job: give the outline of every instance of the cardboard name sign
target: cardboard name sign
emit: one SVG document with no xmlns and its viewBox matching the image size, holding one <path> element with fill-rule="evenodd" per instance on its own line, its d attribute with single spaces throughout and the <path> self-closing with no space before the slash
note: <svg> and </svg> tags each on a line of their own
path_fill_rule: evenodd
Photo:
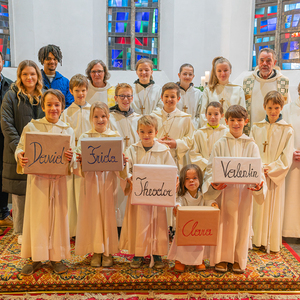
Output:
<svg viewBox="0 0 300 300">
<path fill-rule="evenodd" d="M 133 167 L 133 187 L 131 200 L 131 204 L 136 205 L 149 205 L 158 206 L 173 207 L 175 206 L 176 194 L 177 168 L 176 166 L 162 165 L 140 164 L 135 164 Z"/>
<path fill-rule="evenodd" d="M 219 227 L 219 222 L 220 210 L 209 206 L 185 206 L 183 207 L 178 207 L 177 215 L 176 220 L 176 224 L 177 246 L 184 246 L 201 245 L 214 246 L 217 244 L 217 240 Z"/>
<path fill-rule="evenodd" d="M 213 173 L 212 179 L 214 183 L 227 183 L 250 184 L 261 183 L 261 173 L 262 169 L 261 158 L 245 157 L 215 157 L 213 163 L 212 169 Z"/>
<path fill-rule="evenodd" d="M 39 132 L 28 132 L 25 136 L 25 153 L 24 157 L 28 157 L 28 162 L 24 168 L 24 174 L 35 174 L 64 175 L 68 175 L 69 163 L 67 159 L 64 154 L 70 147 L 70 135 L 64 134 L 58 134 Z"/>
<path fill-rule="evenodd" d="M 82 172 L 91 171 L 122 171 L 124 167 L 123 164 L 123 139 L 120 137 L 115 137 L 111 138 L 85 138 L 81 140 L 82 166 Z"/>
</svg>

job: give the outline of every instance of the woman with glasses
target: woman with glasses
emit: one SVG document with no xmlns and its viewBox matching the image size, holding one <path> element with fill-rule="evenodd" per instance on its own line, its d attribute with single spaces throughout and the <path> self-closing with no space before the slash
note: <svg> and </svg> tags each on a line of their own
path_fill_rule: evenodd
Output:
<svg viewBox="0 0 300 300">
<path fill-rule="evenodd" d="M 106 66 L 102 60 L 92 60 L 88 65 L 86 71 L 87 78 L 89 79 L 89 85 L 86 100 L 88 103 L 92 104 L 97 101 L 100 101 L 106 104 L 110 107 L 115 105 L 114 95 L 115 97 L 115 87 L 110 85 L 107 81 L 110 77 L 110 74 Z"/>
</svg>

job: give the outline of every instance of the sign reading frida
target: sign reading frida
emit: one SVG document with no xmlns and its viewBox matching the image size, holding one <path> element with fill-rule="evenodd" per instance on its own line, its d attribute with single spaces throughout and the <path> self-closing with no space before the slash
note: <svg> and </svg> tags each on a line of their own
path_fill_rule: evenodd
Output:
<svg viewBox="0 0 300 300">
<path fill-rule="evenodd" d="M 213 173 L 212 179 L 214 183 L 227 183 L 250 184 L 261 183 L 261 175 L 262 167 L 261 158 L 245 157 L 215 157 L 213 161 L 212 169 Z"/>
<path fill-rule="evenodd" d="M 70 135 L 64 134 L 59 134 L 39 132 L 28 132 L 25 136 L 25 154 L 24 156 L 28 158 L 28 162 L 24 168 L 24 174 L 35 174 L 64 175 L 68 175 L 69 167 L 69 163 L 67 159 L 64 154 L 70 147 Z"/>
<path fill-rule="evenodd" d="M 217 244 L 217 239 L 219 227 L 219 220 L 220 210 L 216 208 L 209 206 L 184 206 L 178 208 L 176 220 L 176 225 L 177 245 L 181 246 L 204 245 L 213 246 Z"/>
<path fill-rule="evenodd" d="M 170 207 L 174 207 L 176 198 L 177 166 L 162 165 L 140 164 L 135 164 L 133 167 L 133 187 L 131 200 L 131 204 L 147 205 L 160 206 Z"/>
<path fill-rule="evenodd" d="M 84 138 L 80 140 L 81 145 L 82 161 L 82 172 L 91 171 L 123 171 L 123 139 L 120 137 L 113 137 L 111 138 Z"/>
</svg>

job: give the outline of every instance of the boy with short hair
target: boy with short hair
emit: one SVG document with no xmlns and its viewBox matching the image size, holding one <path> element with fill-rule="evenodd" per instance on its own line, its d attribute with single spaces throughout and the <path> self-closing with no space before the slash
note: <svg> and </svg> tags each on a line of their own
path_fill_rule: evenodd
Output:
<svg viewBox="0 0 300 300">
<path fill-rule="evenodd" d="M 294 147 L 294 132 L 292 126 L 286 123 L 282 118 L 281 111 L 284 104 L 284 98 L 278 91 L 271 91 L 264 97 L 264 108 L 267 115 L 265 119 L 259 122 L 253 124 L 251 134 L 259 148 L 263 164 L 267 187 L 268 187 L 265 201 L 263 205 L 259 206 L 254 203 L 253 210 L 253 231 L 254 229 L 253 244 L 257 247 L 265 246 L 268 253 L 273 252 L 279 252 L 282 245 L 282 231 L 284 211 L 285 193 L 285 178 L 292 163 Z"/>
<path fill-rule="evenodd" d="M 151 255 L 151 263 L 154 259 L 154 267 L 159 269 L 165 267 L 160 256 L 168 254 L 168 229 L 166 212 L 166 208 L 161 206 L 131 205 L 131 190 L 128 198 L 122 229 L 120 241 L 120 249 L 127 249 L 129 254 L 134 254 L 134 258 L 130 264 L 131 268 L 140 268 L 144 256 Z M 132 173 L 132 168 L 134 164 L 147 164 L 176 165 L 170 153 L 169 147 L 154 140 L 158 130 L 157 121 L 153 116 L 145 115 L 138 120 L 138 129 L 137 131 L 141 141 L 132 145 L 126 150 L 125 155 L 128 159 L 129 168 L 129 172 Z M 152 228 L 156 229 L 152 233 Z"/>
<path fill-rule="evenodd" d="M 184 166 L 190 163 L 189 157 L 185 155 L 189 149 L 187 138 L 191 138 L 195 129 L 192 122 L 190 115 L 181 111 L 177 108 L 177 104 L 180 99 L 180 89 L 178 85 L 172 82 L 163 85 L 161 97 L 164 105 L 162 109 L 158 108 L 150 115 L 157 119 L 158 125 L 158 130 L 157 134 L 158 142 L 165 144 L 170 147 L 170 151 L 176 163 L 179 170 Z"/>
<path fill-rule="evenodd" d="M 125 152 L 128 147 L 133 144 L 139 141 L 139 138 L 136 129 L 138 120 L 141 116 L 134 112 L 131 106 L 133 99 L 133 91 L 131 85 L 125 83 L 121 83 L 116 86 L 115 93 L 115 99 L 116 105 L 110 108 L 110 116 L 109 120 L 111 129 L 114 131 L 118 131 L 123 139 L 123 148 Z M 126 204 L 127 197 L 125 196 L 120 184 L 118 184 L 117 199 L 118 197 L 117 210 L 117 219 L 118 231 L 121 228 L 125 212 Z"/>
<path fill-rule="evenodd" d="M 80 74 L 75 74 L 71 79 L 69 85 L 70 89 L 70 93 L 74 96 L 74 102 L 66 109 L 65 109 L 61 115 L 61 120 L 66 123 L 70 124 L 75 133 L 75 143 L 77 146 L 77 142 L 82 133 L 86 132 L 92 128 L 89 121 L 90 109 L 91 105 L 85 101 L 86 97 L 88 88 L 88 80 L 84 75 Z M 68 186 L 68 210 L 69 222 L 70 236 L 73 237 L 76 235 L 77 220 L 77 216 L 79 196 L 81 177 L 75 174 L 72 174 L 68 176 L 67 184 Z"/>
<path fill-rule="evenodd" d="M 263 199 L 262 182 L 251 188 L 249 184 L 233 184 L 227 185 L 223 183 L 218 184 L 212 183 L 212 166 L 214 157 L 260 157 L 258 148 L 254 141 L 243 133 L 243 129 L 248 121 L 248 115 L 246 109 L 239 105 L 232 105 L 227 110 L 225 116 L 226 123 L 229 127 L 229 131 L 215 143 L 206 169 L 203 187 L 202 187 L 205 199 L 215 199 L 221 208 L 220 217 L 220 222 L 217 246 L 211 249 L 210 258 L 211 265 L 215 265 L 216 271 L 225 272 L 228 270 L 228 263 L 233 264 L 233 271 L 239 273 L 243 273 L 246 267 L 251 224 L 252 198 L 252 194 L 258 203 L 262 203 Z"/>
</svg>

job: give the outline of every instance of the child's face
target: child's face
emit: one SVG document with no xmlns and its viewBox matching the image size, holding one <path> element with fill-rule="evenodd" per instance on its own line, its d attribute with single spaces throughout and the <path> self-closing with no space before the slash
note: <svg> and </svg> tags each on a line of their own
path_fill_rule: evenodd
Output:
<svg viewBox="0 0 300 300">
<path fill-rule="evenodd" d="M 230 133 L 236 138 L 240 137 L 243 133 L 243 129 L 246 124 L 248 123 L 248 119 L 245 120 L 244 118 L 236 118 L 230 117 L 227 119 L 225 119 L 226 123 L 229 127 Z"/>
<path fill-rule="evenodd" d="M 231 73 L 231 70 L 229 66 L 226 62 L 224 62 L 216 65 L 216 74 L 219 84 L 223 84 L 223 85 L 228 83 L 229 82 L 229 78 Z"/>
<path fill-rule="evenodd" d="M 187 171 L 184 185 L 186 189 L 190 192 L 194 192 L 197 191 L 200 185 L 199 180 L 197 173 L 194 169 L 191 169 Z"/>
<path fill-rule="evenodd" d="M 165 91 L 161 98 L 164 104 L 164 110 L 169 113 L 170 112 L 174 111 L 178 102 L 180 99 L 177 94 L 177 90 L 175 89 L 170 89 Z"/>
<path fill-rule="evenodd" d="M 143 84 L 146 84 L 150 82 L 151 75 L 153 74 L 153 70 L 152 70 L 150 65 L 147 63 L 140 63 L 136 71 L 137 74 L 140 82 Z"/>
<path fill-rule="evenodd" d="M 220 108 L 211 106 L 209 106 L 205 115 L 207 119 L 208 124 L 211 126 L 215 126 L 219 125 L 221 118 L 225 115 L 220 113 Z"/>
<path fill-rule="evenodd" d="M 277 119 L 278 119 L 281 112 L 282 108 L 279 104 L 274 104 L 272 100 L 269 100 L 264 108 L 268 117 L 270 123 L 275 123 Z"/>
<path fill-rule="evenodd" d="M 45 116 L 48 122 L 53 123 L 57 123 L 61 114 L 62 110 L 62 105 L 58 98 L 55 95 L 51 94 L 47 94 L 44 100 L 44 105 L 41 109 L 45 112 Z"/>
<path fill-rule="evenodd" d="M 121 111 L 128 111 L 133 100 L 133 97 L 131 89 L 127 88 L 122 88 L 118 91 L 118 95 L 116 97 L 115 95 L 115 100 L 118 104 L 119 107 Z"/>
<path fill-rule="evenodd" d="M 154 139 L 158 131 L 156 131 L 154 126 L 148 125 L 144 125 L 140 124 L 138 129 L 137 132 L 141 141 L 143 146 L 146 147 L 152 147 L 154 142 Z"/>
<path fill-rule="evenodd" d="M 178 76 L 181 84 L 185 84 L 189 85 L 192 81 L 195 76 L 193 70 L 193 68 L 189 67 L 183 67 L 181 73 L 178 73 Z"/>
<path fill-rule="evenodd" d="M 85 99 L 87 94 L 87 90 L 86 86 L 82 85 L 83 86 L 77 86 L 73 87 L 73 90 L 70 89 L 70 93 L 74 96 L 74 100 L 75 104 L 81 105 L 85 103 Z"/>
<path fill-rule="evenodd" d="M 109 118 L 102 109 L 97 107 L 97 108 L 94 109 L 93 118 L 93 125 L 96 131 L 100 133 L 106 131 L 107 126 Z"/>
</svg>

